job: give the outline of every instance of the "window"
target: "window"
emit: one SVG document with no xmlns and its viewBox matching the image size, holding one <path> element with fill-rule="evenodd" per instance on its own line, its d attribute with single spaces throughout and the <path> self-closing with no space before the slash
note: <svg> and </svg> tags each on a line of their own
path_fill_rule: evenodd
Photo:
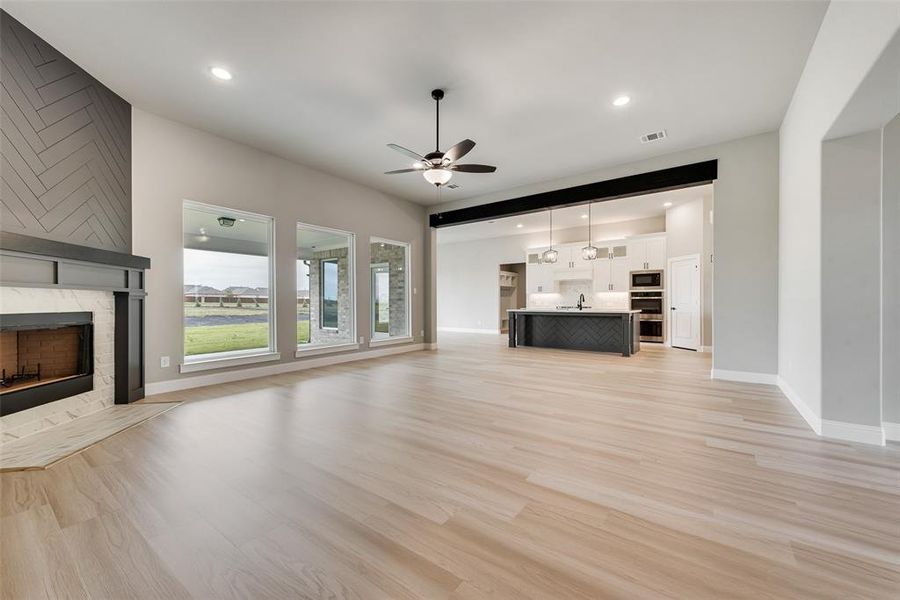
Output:
<svg viewBox="0 0 900 600">
<path fill-rule="evenodd" d="M 273 218 L 189 201 L 184 203 L 183 216 L 184 260 L 184 350 L 185 363 L 232 358 L 275 352 L 273 273 Z"/>
<path fill-rule="evenodd" d="M 372 327 L 371 338 L 373 342 L 392 339 L 410 338 L 409 283 L 410 246 L 406 243 L 376 238 L 372 238 L 370 245 L 370 252 Z"/>
<path fill-rule="evenodd" d="M 299 223 L 297 227 L 297 340 L 298 352 L 310 349 L 350 344 L 355 343 L 354 237 L 352 233 Z"/>
<path fill-rule="evenodd" d="M 320 261 L 321 278 L 320 293 L 321 313 L 320 326 L 324 329 L 338 330 L 338 259 L 331 259 L 324 259 Z"/>
</svg>

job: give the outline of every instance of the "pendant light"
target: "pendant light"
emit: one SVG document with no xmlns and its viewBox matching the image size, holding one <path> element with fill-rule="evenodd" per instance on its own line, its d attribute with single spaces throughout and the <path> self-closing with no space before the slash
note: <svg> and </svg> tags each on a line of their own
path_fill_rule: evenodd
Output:
<svg viewBox="0 0 900 600">
<path fill-rule="evenodd" d="M 541 259 L 543 263 L 556 263 L 558 259 L 558 251 L 553 249 L 552 240 L 552 208 L 549 212 L 550 218 L 550 248 L 543 253 Z"/>
<path fill-rule="evenodd" d="M 588 215 L 589 225 L 588 245 L 582 248 L 582 258 L 585 260 L 596 260 L 600 249 L 592 245 L 592 233 L 591 224 L 592 220 L 591 215 L 591 209 L 592 203 L 589 203 L 589 211 Z"/>
</svg>

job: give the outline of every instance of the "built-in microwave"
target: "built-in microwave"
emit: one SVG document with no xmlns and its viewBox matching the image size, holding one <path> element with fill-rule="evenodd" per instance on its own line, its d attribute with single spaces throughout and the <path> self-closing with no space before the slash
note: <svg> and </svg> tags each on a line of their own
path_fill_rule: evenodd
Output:
<svg viewBox="0 0 900 600">
<path fill-rule="evenodd" d="M 663 290 L 663 270 L 649 270 L 645 271 L 631 271 L 631 281 L 630 290 L 647 290 L 649 289 L 658 290 Z"/>
</svg>

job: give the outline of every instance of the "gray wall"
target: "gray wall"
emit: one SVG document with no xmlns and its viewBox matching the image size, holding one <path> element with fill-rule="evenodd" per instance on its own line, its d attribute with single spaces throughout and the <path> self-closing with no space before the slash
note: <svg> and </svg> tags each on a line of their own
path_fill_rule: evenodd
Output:
<svg viewBox="0 0 900 600">
<path fill-rule="evenodd" d="M 713 318 L 713 368 L 771 374 L 777 373 L 778 285 L 778 137 L 775 131 L 727 142 L 594 171 L 574 177 L 555 180 L 431 208 L 432 212 L 495 201 L 711 159 L 718 159 L 719 175 L 714 187 L 715 214 L 713 248 L 716 260 L 713 282 L 714 313 Z"/>
<path fill-rule="evenodd" d="M 822 268 L 822 419 L 876 426 L 881 426 L 880 368 L 880 346 L 881 162 L 881 130 L 826 141 L 822 146 L 821 260 Z"/>
<path fill-rule="evenodd" d="M 900 349 L 900 114 L 883 129 L 882 245 L 882 404 L 882 419 L 886 422 L 900 425 Z"/>
<path fill-rule="evenodd" d="M 202 131 L 135 109 L 133 113 L 134 207 L 134 252 L 152 258 L 154 267 L 147 273 L 147 320 L 146 373 L 148 383 L 194 376 L 199 374 L 179 374 L 177 365 L 182 361 L 182 203 L 187 199 L 269 215 L 275 217 L 277 340 L 282 362 L 294 361 L 296 342 L 296 221 L 354 232 L 357 240 L 356 278 L 358 335 L 369 338 L 369 236 L 377 236 L 411 243 L 411 282 L 417 293 L 412 294 L 413 334 L 418 342 L 423 327 L 425 212 L 421 206 L 395 198 Z M 161 355 L 171 356 L 171 368 L 159 367 Z"/>
<path fill-rule="evenodd" d="M 130 104 L 107 88 L 5 12 L 0 9 L 0 27 L 3 91 L 0 95 L 0 131 L 1 177 L 0 200 L 0 230 L 126 253 L 131 253 L 131 137 Z"/>
<path fill-rule="evenodd" d="M 822 251 L 821 226 L 822 142 L 900 26 L 900 4 L 892 2 L 832 2 L 829 6 L 780 129 L 779 264 L 778 294 L 779 329 L 778 336 L 779 374 L 782 385 L 795 403 L 803 405 L 813 418 L 822 416 Z M 875 129 L 875 125 L 844 134 Z M 719 206 L 716 195 L 716 221 L 718 226 Z M 718 308 L 718 287 L 714 291 Z M 724 267 L 717 263 L 717 274 Z M 716 227 L 716 241 L 721 231 Z"/>
</svg>

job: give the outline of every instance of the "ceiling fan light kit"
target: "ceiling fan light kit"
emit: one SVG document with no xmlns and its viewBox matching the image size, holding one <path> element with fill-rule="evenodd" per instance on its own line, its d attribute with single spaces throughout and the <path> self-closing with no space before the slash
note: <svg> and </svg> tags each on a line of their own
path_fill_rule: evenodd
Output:
<svg viewBox="0 0 900 600">
<path fill-rule="evenodd" d="M 436 89 L 430 92 L 436 104 L 436 138 L 435 151 L 424 155 L 424 156 L 396 144 L 386 144 L 390 148 L 416 160 L 411 168 L 394 170 L 384 173 L 388 175 L 421 171 L 425 180 L 437 187 L 441 187 L 449 182 L 454 172 L 489 173 L 496 171 L 496 167 L 488 165 L 472 164 L 456 164 L 456 162 L 473 149 L 476 143 L 468 138 L 451 147 L 445 154 L 439 151 L 439 104 L 444 95 L 443 89 Z"/>
</svg>

